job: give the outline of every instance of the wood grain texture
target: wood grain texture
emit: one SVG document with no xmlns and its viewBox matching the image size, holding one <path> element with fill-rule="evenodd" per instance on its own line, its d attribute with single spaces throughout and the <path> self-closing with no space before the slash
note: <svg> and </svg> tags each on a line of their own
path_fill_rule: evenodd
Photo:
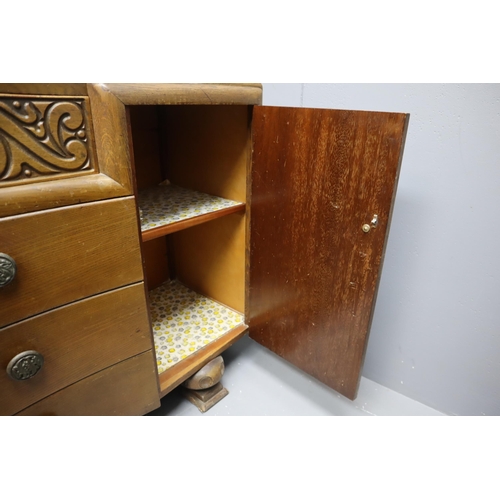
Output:
<svg viewBox="0 0 500 500">
<path fill-rule="evenodd" d="M 374 305 L 406 131 L 408 116 L 404 114 L 264 107 L 254 108 L 254 165 L 252 177 L 250 283 L 250 336 L 299 368 L 351 399 L 356 396 Z M 378 227 L 365 234 L 361 229 L 362 225 L 370 222 L 375 213 L 379 219 Z"/>
<path fill-rule="evenodd" d="M 143 280 L 135 202 L 132 197 L 121 199 L 90 203 L 73 207 L 60 208 L 37 213 L 4 218 L 0 222 L 0 249 L 16 261 L 18 270 L 13 282 L 0 290 L 0 327 L 69 302 L 108 290 Z"/>
<path fill-rule="evenodd" d="M 146 414 L 160 406 L 157 385 L 153 351 L 148 351 L 101 371 L 78 382 L 48 397 L 17 414 L 21 416 L 137 416 Z"/>
<path fill-rule="evenodd" d="M 191 289 L 203 295 L 211 298 L 243 314 L 245 310 L 245 243 L 246 229 L 245 214 L 237 213 L 199 225 L 171 235 L 173 259 L 175 266 L 176 278 Z"/>
<path fill-rule="evenodd" d="M 246 202 L 246 181 L 248 161 L 251 146 L 250 111 L 248 106 L 170 106 L 163 109 L 164 119 L 165 162 L 168 178 L 173 184 L 235 201 Z"/>
<path fill-rule="evenodd" d="M 88 85 L 88 92 L 90 100 L 95 142 L 95 148 L 98 160 L 100 172 L 105 174 L 114 180 L 129 194 L 133 194 L 130 149 L 128 138 L 128 125 L 125 107 L 122 102 L 118 99 L 104 87 L 99 85 Z"/>
<path fill-rule="evenodd" d="M 108 90 L 114 94 L 126 105 L 148 105 L 197 104 L 219 105 L 226 104 L 241 104 L 245 105 L 262 104 L 262 86 L 258 84 L 166 84 L 149 84 L 145 83 L 135 84 L 123 84 L 109 83 L 104 84 Z"/>
<path fill-rule="evenodd" d="M 157 106 L 127 106 L 130 119 L 130 131 L 131 137 L 129 141 L 132 152 L 136 186 L 138 192 L 144 189 L 159 185 L 165 178 L 162 165 L 160 138 L 159 135 L 159 110 Z"/>
<path fill-rule="evenodd" d="M 0 415 L 9 415 L 17 412 L 43 398 L 79 380 L 116 363 L 141 353 L 152 349 L 149 320 L 147 313 L 143 283 L 130 286 L 102 294 L 67 305 L 10 326 L 0 330 Z M 6 372 L 6 368 L 10 360 L 16 355 L 27 350 L 34 350 L 44 355 L 44 366 L 31 380 L 15 381 L 9 378 Z"/>
<path fill-rule="evenodd" d="M 167 244 L 166 238 L 159 238 L 141 243 L 143 260 L 148 291 L 156 288 L 171 278 L 169 271 L 169 264 Z"/>
<path fill-rule="evenodd" d="M 251 111 L 248 106 L 171 106 L 164 110 L 164 128 L 166 136 L 166 168 L 170 182 L 182 187 L 241 202 L 247 202 L 247 180 L 251 143 L 250 117 Z M 245 283 L 246 235 L 244 214 L 232 214 L 171 235 L 173 259 L 178 279 L 197 292 L 212 298 L 242 313 L 245 309 Z"/>
<path fill-rule="evenodd" d="M 248 328 L 246 325 L 240 325 L 218 339 L 214 341 L 190 356 L 159 375 L 160 391 L 160 396 L 163 397 L 203 367 L 210 361 L 215 358 L 232 345 L 246 333 Z"/>
<path fill-rule="evenodd" d="M 19 185 L 0 189 L 0 217 L 10 216 L 59 207 L 112 198 L 129 194 L 119 183 L 104 174 L 93 174 L 80 177 L 75 177 L 28 185 Z"/>
<path fill-rule="evenodd" d="M 50 95 L 87 96 L 87 86 L 83 83 L 4 83 L 0 83 L 0 93 L 13 94 L 44 95 Z"/>
</svg>

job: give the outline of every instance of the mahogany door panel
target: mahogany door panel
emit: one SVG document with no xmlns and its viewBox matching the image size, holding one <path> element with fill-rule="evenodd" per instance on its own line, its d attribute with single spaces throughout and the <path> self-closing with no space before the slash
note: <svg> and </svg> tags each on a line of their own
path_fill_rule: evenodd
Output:
<svg viewBox="0 0 500 500">
<path fill-rule="evenodd" d="M 253 118 L 253 161 L 251 191 L 249 298 L 250 336 L 285 359 L 351 399 L 356 397 L 378 284 L 408 120 L 407 114 L 355 111 L 255 106 Z"/>
</svg>

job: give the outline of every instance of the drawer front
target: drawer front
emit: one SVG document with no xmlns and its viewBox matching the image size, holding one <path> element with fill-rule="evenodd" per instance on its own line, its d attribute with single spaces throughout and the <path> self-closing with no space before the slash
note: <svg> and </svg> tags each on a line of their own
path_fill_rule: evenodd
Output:
<svg viewBox="0 0 500 500">
<path fill-rule="evenodd" d="M 98 85 L 31 84 L 0 84 L 0 217 L 8 216 L 68 205 L 133 195 L 126 128 L 126 108 L 119 99 Z"/>
<path fill-rule="evenodd" d="M 149 351 L 113 366 L 60 391 L 29 407 L 17 414 L 21 416 L 104 416 L 113 415 L 134 416 L 143 415 L 159 407 L 160 405 L 157 385 L 153 351 Z"/>
<path fill-rule="evenodd" d="M 142 282 L 61 307 L 15 324 L 0 330 L 0 415 L 10 415 L 71 384 L 121 361 L 152 349 L 152 343 L 144 287 Z M 36 351 L 44 357 L 43 367 L 32 378 L 25 380 L 13 380 L 7 373 L 9 362 L 17 355 L 27 351 Z M 155 370 L 155 363 L 152 359 L 151 366 Z M 155 383 L 157 378 L 155 374 L 152 378 Z"/>
<path fill-rule="evenodd" d="M 0 288 L 0 327 L 79 299 L 143 280 L 143 274 L 140 253 L 136 209 L 132 196 L 121 199 L 90 203 L 73 207 L 61 208 L 0 219 L 0 252 L 9 256 L 16 262 L 17 272 L 12 282 Z"/>
</svg>

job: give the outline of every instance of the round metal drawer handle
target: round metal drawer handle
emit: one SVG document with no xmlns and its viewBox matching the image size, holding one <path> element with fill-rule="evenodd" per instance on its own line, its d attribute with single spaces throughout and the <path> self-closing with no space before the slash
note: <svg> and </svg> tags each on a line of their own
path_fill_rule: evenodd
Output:
<svg viewBox="0 0 500 500">
<path fill-rule="evenodd" d="M 15 260 L 8 255 L 0 252 L 0 287 L 4 287 L 11 283 L 14 279 L 16 274 L 17 268 Z"/>
<path fill-rule="evenodd" d="M 35 376 L 41 369 L 44 363 L 44 359 L 42 355 L 36 351 L 25 351 L 15 356 L 9 363 L 7 367 L 7 373 L 12 379 L 20 381 L 29 379 Z"/>
</svg>

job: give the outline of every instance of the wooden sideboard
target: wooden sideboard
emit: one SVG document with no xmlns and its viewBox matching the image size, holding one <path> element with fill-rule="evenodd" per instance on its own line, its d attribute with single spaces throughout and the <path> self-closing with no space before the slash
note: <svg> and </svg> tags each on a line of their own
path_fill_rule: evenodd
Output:
<svg viewBox="0 0 500 500">
<path fill-rule="evenodd" d="M 0 415 L 142 415 L 156 408 L 166 395 L 248 332 L 253 339 L 350 399 L 356 396 L 376 297 L 409 116 L 396 113 L 261 106 L 262 86 L 253 84 L 0 84 L 0 399 Z"/>
</svg>

